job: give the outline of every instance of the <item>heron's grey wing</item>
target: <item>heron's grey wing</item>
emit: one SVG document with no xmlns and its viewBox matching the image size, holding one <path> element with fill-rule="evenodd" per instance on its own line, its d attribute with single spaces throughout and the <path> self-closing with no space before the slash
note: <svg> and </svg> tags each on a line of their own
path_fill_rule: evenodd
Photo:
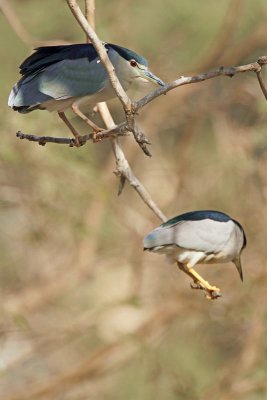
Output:
<svg viewBox="0 0 267 400">
<path fill-rule="evenodd" d="M 73 60 L 65 60 L 52 65 L 46 68 L 37 78 L 39 82 L 39 91 L 55 99 L 64 99 L 89 95 L 99 92 L 103 89 L 107 80 L 107 74 L 102 64 L 96 59 L 90 62 L 85 58 Z"/>
<path fill-rule="evenodd" d="M 14 107 L 27 107 L 42 103 L 48 100 L 52 99 L 52 97 L 43 93 L 39 90 L 38 79 L 35 74 L 34 76 L 30 76 L 22 79 L 17 83 L 16 83 L 12 89 L 8 99 L 8 106 L 13 108 Z"/>
<path fill-rule="evenodd" d="M 107 79 L 107 74 L 102 64 L 96 59 L 89 61 L 87 57 L 73 60 L 65 60 L 52 64 L 37 72 L 22 78 L 13 88 L 8 101 L 10 107 L 29 106 L 41 103 L 50 99 L 59 100 L 89 95 L 101 91 L 105 86 Z"/>
<path fill-rule="evenodd" d="M 150 233 L 144 240 L 144 247 L 149 248 L 171 244 L 175 244 L 180 247 L 187 249 L 205 252 L 206 253 L 213 252 L 215 253 L 221 250 L 229 239 L 234 229 L 234 223 L 230 220 L 226 222 L 220 222 L 208 219 L 193 221 L 182 221 L 170 226 L 161 226 Z"/>
</svg>

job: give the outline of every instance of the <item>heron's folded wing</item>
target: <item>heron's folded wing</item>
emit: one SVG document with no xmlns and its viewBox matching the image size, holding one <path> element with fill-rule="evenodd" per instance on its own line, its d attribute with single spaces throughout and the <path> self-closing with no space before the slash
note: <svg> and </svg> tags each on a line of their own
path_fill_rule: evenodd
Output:
<svg viewBox="0 0 267 400">
<path fill-rule="evenodd" d="M 66 99 L 72 97 L 77 97 L 89 95 L 99 92 L 103 89 L 107 81 L 107 74 L 102 64 L 97 59 L 90 61 L 86 58 L 81 58 L 81 59 L 61 61 L 48 67 L 36 76 L 39 91 L 55 99 Z"/>
<path fill-rule="evenodd" d="M 150 248 L 158 246 L 174 244 L 180 247 L 187 249 L 205 252 L 206 253 L 215 253 L 221 251 L 225 244 L 229 239 L 234 228 L 234 223 L 230 220 L 226 222 L 220 222 L 208 219 L 193 221 L 180 221 L 176 224 L 169 226 L 161 226 L 150 233 L 144 240 L 144 248 Z"/>
</svg>

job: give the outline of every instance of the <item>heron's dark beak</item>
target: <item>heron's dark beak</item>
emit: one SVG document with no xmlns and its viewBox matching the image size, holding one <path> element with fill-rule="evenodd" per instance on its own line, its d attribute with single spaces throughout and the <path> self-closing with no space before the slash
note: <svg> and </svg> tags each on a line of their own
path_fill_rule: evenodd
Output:
<svg viewBox="0 0 267 400">
<path fill-rule="evenodd" d="M 148 79 L 146 80 L 153 82 L 151 83 L 157 84 L 161 86 L 164 86 L 165 84 L 162 80 L 148 70 L 142 70 L 142 73 L 141 73 L 145 79 Z"/>
<path fill-rule="evenodd" d="M 243 275 L 241 261 L 239 256 L 238 258 L 233 261 L 237 269 L 240 276 L 241 281 L 243 282 Z"/>
</svg>

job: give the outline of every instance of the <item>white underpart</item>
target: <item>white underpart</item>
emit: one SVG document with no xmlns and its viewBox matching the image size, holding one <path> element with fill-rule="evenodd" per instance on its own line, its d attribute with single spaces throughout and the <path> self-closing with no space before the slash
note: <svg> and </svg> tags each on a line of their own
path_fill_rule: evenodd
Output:
<svg viewBox="0 0 267 400">
<path fill-rule="evenodd" d="M 239 257 L 243 243 L 243 234 L 237 224 L 230 220 L 226 222 L 220 222 L 207 219 L 199 221 L 185 221 L 169 227 L 160 227 L 151 232 L 150 236 L 148 235 L 144 242 L 144 247 L 151 247 L 150 251 L 165 254 L 169 262 L 173 262 L 177 261 L 187 265 L 189 268 L 199 263 L 223 263 L 232 261 Z"/>
</svg>

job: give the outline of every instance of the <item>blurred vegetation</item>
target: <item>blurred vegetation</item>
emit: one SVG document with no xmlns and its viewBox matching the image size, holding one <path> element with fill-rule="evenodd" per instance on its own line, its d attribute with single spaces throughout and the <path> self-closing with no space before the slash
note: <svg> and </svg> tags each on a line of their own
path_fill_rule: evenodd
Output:
<svg viewBox="0 0 267 400">
<path fill-rule="evenodd" d="M 151 141 L 152 159 L 146 158 L 130 137 L 123 139 L 123 146 L 131 166 L 159 206 L 169 217 L 194 209 L 217 209 L 228 213 L 242 223 L 247 233 L 248 246 L 243 255 L 245 282 L 241 284 L 233 265 L 199 266 L 202 275 L 222 289 L 223 297 L 215 302 L 206 301 L 202 294 L 189 288 L 188 278 L 157 255 L 142 253 L 142 237 L 160 223 L 129 186 L 117 197 L 118 180 L 112 172 L 116 168 L 109 143 L 88 144 L 80 149 L 49 144 L 44 147 L 16 139 L 15 131 L 45 135 L 65 136 L 69 134 L 56 115 L 43 112 L 19 115 L 6 107 L 9 91 L 18 78 L 18 65 L 31 51 L 30 46 L 18 37 L 4 16 L 0 15 L 1 98 L 0 197 L 0 272 L 1 304 L 0 391 L 2 399 L 126 400 L 229 399 L 256 400 L 267 398 L 266 298 L 267 146 L 267 105 L 254 74 L 243 74 L 230 79 L 224 77 L 177 89 L 158 99 L 142 110 L 139 120 Z M 149 58 L 151 70 L 167 82 L 181 75 L 203 72 L 221 65 L 242 65 L 266 54 L 267 6 L 265 1 L 207 0 L 201 2 L 180 0 L 116 0 L 97 0 L 96 5 L 97 32 L 102 39 L 134 49 Z M 34 42 L 83 42 L 85 38 L 63 0 L 7 0 Z M 118 101 L 111 101 L 111 108 L 117 122 L 123 117 Z M 75 118 L 74 123 L 85 133 L 87 128 Z"/>
</svg>

